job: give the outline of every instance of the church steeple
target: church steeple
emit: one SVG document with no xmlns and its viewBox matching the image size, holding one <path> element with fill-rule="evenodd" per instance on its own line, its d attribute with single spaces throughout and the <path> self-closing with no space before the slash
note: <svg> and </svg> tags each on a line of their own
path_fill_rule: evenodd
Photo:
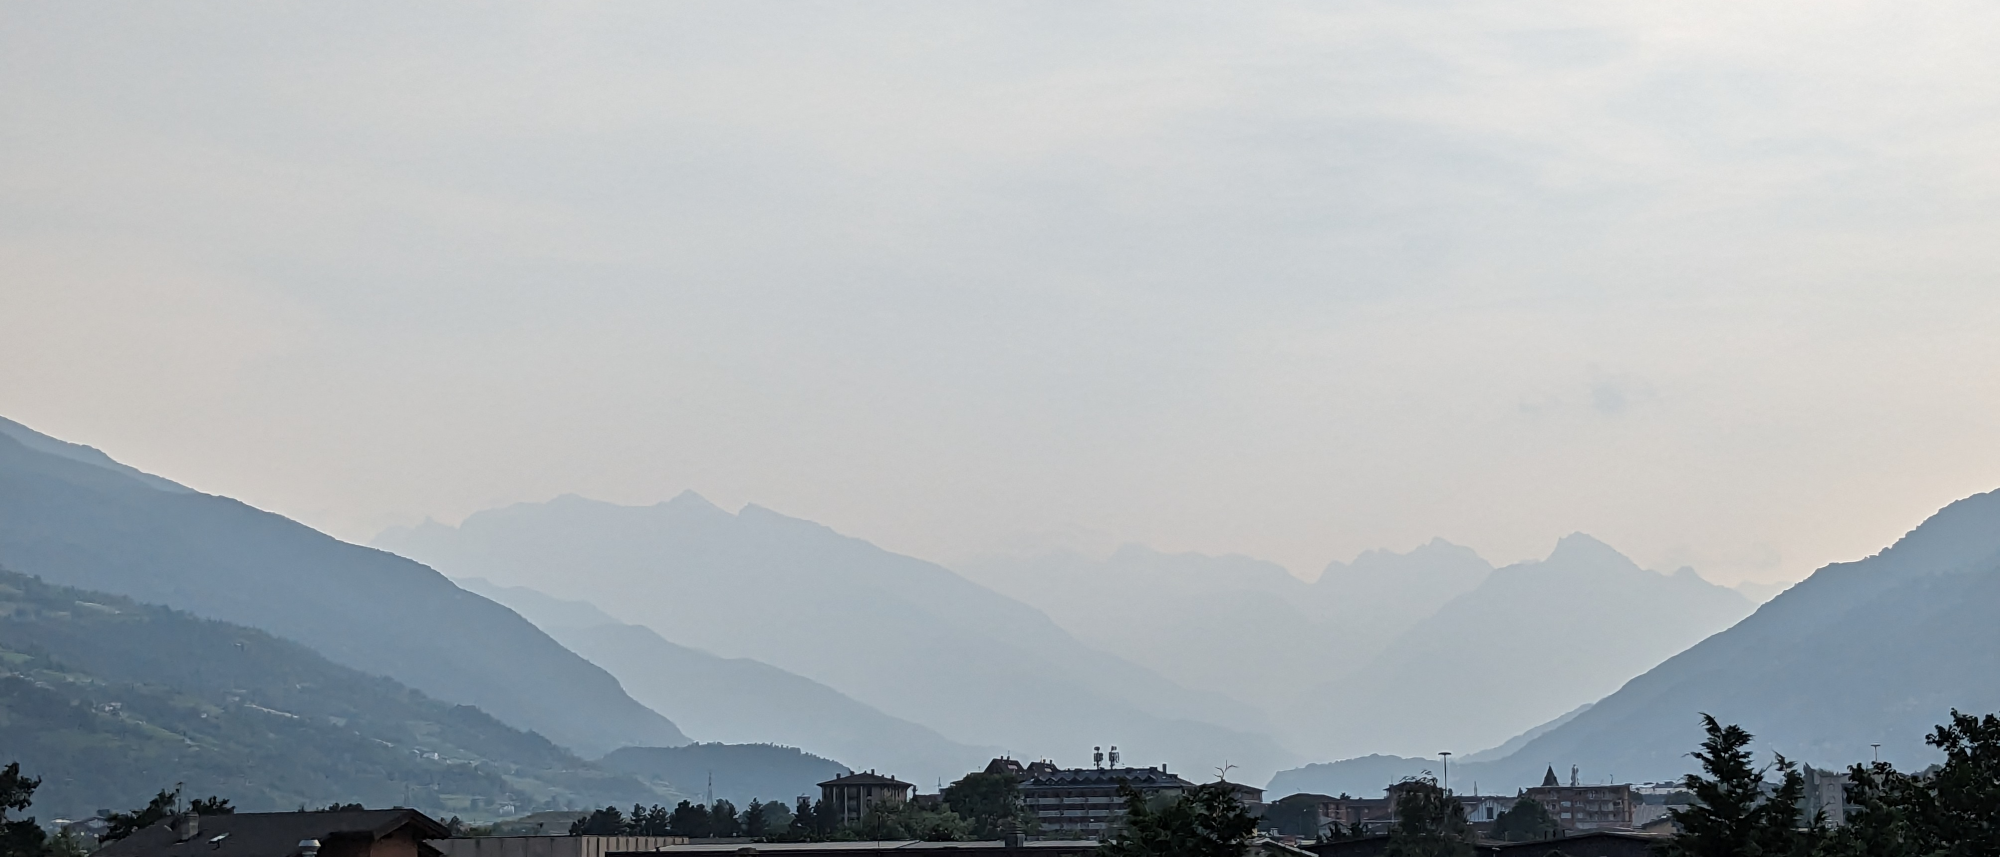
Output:
<svg viewBox="0 0 2000 857">
<path fill-rule="evenodd" d="M 1560 786 L 1560 783 L 1551 765 L 1547 770 L 1542 785 L 1544 788 Z"/>
</svg>

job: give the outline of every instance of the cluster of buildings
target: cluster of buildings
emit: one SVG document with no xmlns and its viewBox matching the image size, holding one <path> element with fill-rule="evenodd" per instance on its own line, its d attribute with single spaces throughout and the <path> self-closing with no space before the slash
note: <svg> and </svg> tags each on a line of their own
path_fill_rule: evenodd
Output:
<svg viewBox="0 0 2000 857">
<path fill-rule="evenodd" d="M 1024 763 L 1004 756 L 991 761 L 982 773 L 1012 776 L 1017 780 L 1022 805 L 1036 821 L 1036 838 L 1043 840 L 1098 840 L 1112 835 L 1125 813 L 1125 800 L 1120 794 L 1121 786 L 1129 786 L 1147 799 L 1163 794 L 1181 794 L 1197 785 L 1160 767 L 1122 767 L 1116 746 L 1107 754 L 1100 749 L 1094 752 L 1091 768 L 1062 768 L 1047 760 Z M 871 772 L 849 774 L 820 784 L 822 813 L 831 808 L 840 822 L 856 821 L 871 806 L 933 801 L 937 796 L 912 794 L 915 786 Z M 1229 783 L 1253 813 L 1262 809 L 1262 790 L 1246 785 Z"/>
</svg>

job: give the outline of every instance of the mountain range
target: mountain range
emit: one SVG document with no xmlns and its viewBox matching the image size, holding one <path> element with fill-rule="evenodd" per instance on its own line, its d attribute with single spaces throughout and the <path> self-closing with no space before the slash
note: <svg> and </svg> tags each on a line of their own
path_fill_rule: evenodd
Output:
<svg viewBox="0 0 2000 857">
<path fill-rule="evenodd" d="M 1686 649 L 1629 681 L 1588 709 L 1528 740 L 1503 758 L 1453 765 L 1454 780 L 1475 779 L 1503 787 L 1530 784 L 1548 767 L 1580 766 L 1588 782 L 1665 780 L 1687 772 L 1700 737 L 1699 713 L 1741 725 L 1757 736 L 1758 753 L 1780 752 L 1801 763 L 1832 769 L 1870 760 L 1878 743 L 1882 759 L 1906 769 L 1924 767 L 1940 758 L 1921 740 L 1954 709 L 1980 714 L 2000 710 L 2000 681 L 1994 681 L 1992 665 L 2000 662 L 2000 626 L 1990 618 L 2000 610 L 2000 491 L 1953 502 L 1880 553 L 1857 561 L 1832 564 L 1777 595 L 1741 622 Z M 1386 764 L 1378 757 L 1282 771 L 1271 783 L 1273 789 L 1307 791 L 1379 789 L 1392 769 L 1407 773 L 1434 760 L 1408 757 Z"/>
<path fill-rule="evenodd" d="M 667 640 L 729 658 L 749 658 L 819 682 L 894 717 L 922 724 L 964 746 L 996 745 L 1017 756 L 1083 760 L 1094 746 L 1118 744 L 1135 763 L 1165 762 L 1199 771 L 1229 762 L 1258 780 L 1297 757 L 1269 736 L 1262 712 L 1223 695 L 1191 690 L 1144 667 L 1086 645 L 1035 609 L 932 563 L 892 553 L 813 523 L 751 505 L 733 514 L 686 492 L 667 502 L 634 508 L 570 496 L 476 513 L 455 527 L 434 523 L 383 533 L 374 543 L 461 577 L 482 577 L 504 585 L 525 585 L 598 605 L 624 622 L 650 628 Z M 1130 616 L 1107 621 L 1154 622 L 1154 617 Z M 882 768 L 866 759 L 847 759 L 857 767 Z"/>
<path fill-rule="evenodd" d="M 1614 690 L 1620 683 L 1751 612 L 1752 604 L 1735 591 L 1709 583 L 1686 569 L 1669 575 L 1646 571 L 1598 540 L 1579 533 L 1563 539 L 1548 558 L 1496 570 L 1472 550 L 1438 539 L 1405 553 L 1371 550 L 1349 563 L 1332 563 L 1310 584 L 1272 564 L 1244 557 L 1162 553 L 1129 545 L 1098 561 L 1073 552 L 1024 557 L 990 557 L 962 564 L 969 577 L 1037 606 L 1085 641 L 1143 664 L 1194 687 L 1214 690 L 1265 708 L 1285 744 L 1321 758 L 1369 752 L 1491 746 Z M 1142 623 L 1101 621 L 1107 615 L 1138 615 L 1154 620 Z M 1555 635 L 1589 645 L 1551 645 Z"/>
<path fill-rule="evenodd" d="M 556 598 L 527 587 L 503 587 L 479 578 L 458 579 L 460 586 L 511 608 L 575 652 L 611 672 L 636 699 L 673 720 L 690 733 L 711 742 L 790 745 L 823 756 L 820 761 L 839 768 L 838 759 L 865 759 L 885 770 L 895 770 L 921 784 L 978 769 L 1000 751 L 955 743 L 923 725 L 890 716 L 820 683 L 748 658 L 725 658 L 668 641 L 648 627 L 620 622 L 588 602 Z M 730 769 L 727 794 L 738 794 L 739 778 L 743 797 L 793 797 L 798 791 L 754 793 L 758 780 L 737 767 Z M 651 759 L 678 759 L 700 751 L 710 771 L 719 763 L 713 744 L 690 745 L 685 755 L 648 748 Z M 664 765 L 656 766 L 664 777 L 679 769 Z"/>
<path fill-rule="evenodd" d="M 127 597 L 259 629 L 302 643 L 339 664 L 394 679 L 444 701 L 474 705 L 516 728 L 533 730 L 580 754 L 597 755 L 625 745 L 666 746 L 689 743 L 675 724 L 630 698 L 608 673 L 566 649 L 510 610 L 461 589 L 430 568 L 389 553 L 342 542 L 289 519 L 135 471 L 92 449 L 49 438 L 11 421 L 0 420 L 0 565 L 53 582 Z"/>
</svg>

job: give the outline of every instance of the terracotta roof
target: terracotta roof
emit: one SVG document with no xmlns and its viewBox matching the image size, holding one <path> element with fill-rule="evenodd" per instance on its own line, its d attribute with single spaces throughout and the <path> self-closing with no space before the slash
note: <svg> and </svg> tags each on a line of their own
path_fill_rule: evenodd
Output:
<svg viewBox="0 0 2000 857">
<path fill-rule="evenodd" d="M 240 813 L 199 817 L 197 833 L 185 841 L 179 840 L 170 818 L 101 848 L 92 857 L 296 857 L 300 840 L 317 839 L 324 845 L 332 840 L 359 839 L 373 842 L 411 826 L 419 839 L 439 839 L 449 837 L 448 828 L 420 812 L 407 809 L 318 812 Z M 425 848 L 427 854 L 436 855 L 435 849 Z"/>
</svg>

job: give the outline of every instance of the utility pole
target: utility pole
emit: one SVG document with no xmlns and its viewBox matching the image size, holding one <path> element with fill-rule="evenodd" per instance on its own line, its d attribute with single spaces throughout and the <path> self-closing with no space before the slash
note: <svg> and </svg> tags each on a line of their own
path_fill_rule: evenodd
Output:
<svg viewBox="0 0 2000 857">
<path fill-rule="evenodd" d="M 1443 774 L 1442 787 L 1446 794 L 1449 794 L 1449 756 L 1453 754 L 1449 751 L 1439 751 L 1443 764 Z"/>
</svg>

